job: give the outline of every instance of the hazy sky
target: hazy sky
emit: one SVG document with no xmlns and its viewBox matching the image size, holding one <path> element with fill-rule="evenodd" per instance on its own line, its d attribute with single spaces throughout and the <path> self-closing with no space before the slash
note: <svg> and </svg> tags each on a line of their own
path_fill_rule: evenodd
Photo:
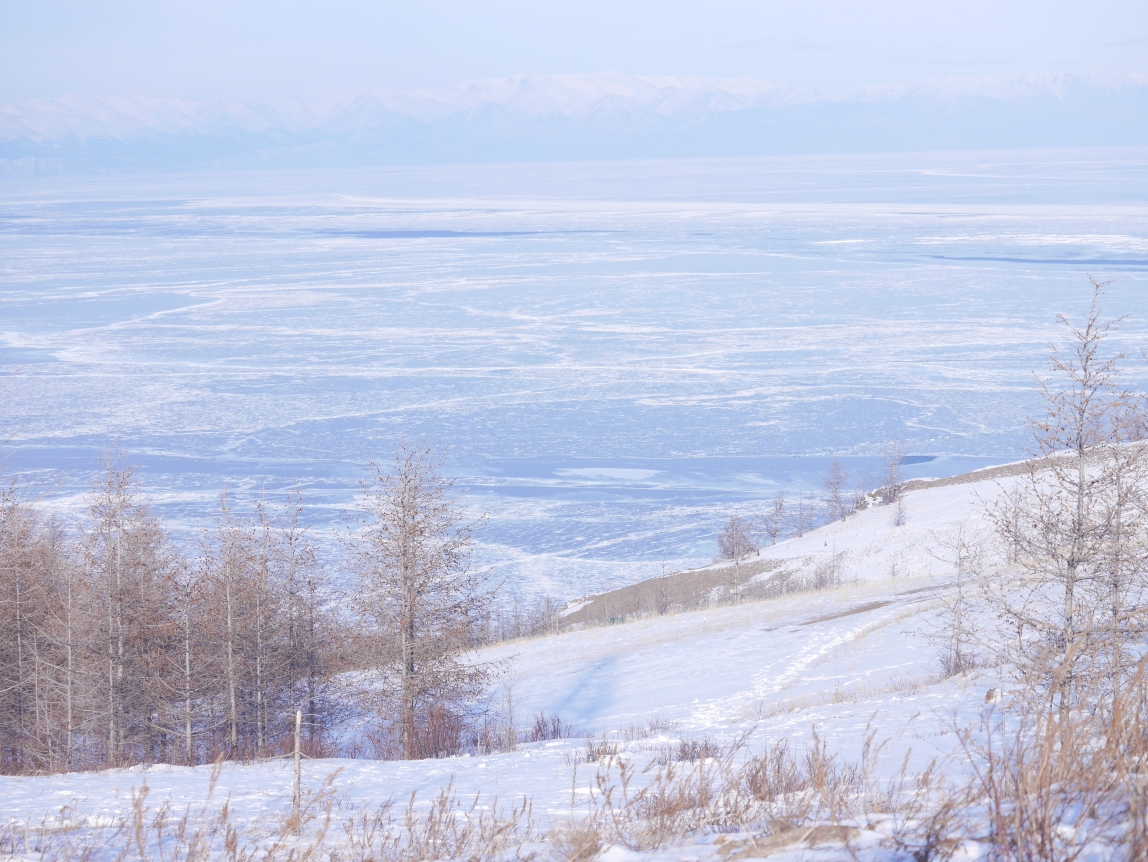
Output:
<svg viewBox="0 0 1148 862">
<path fill-rule="evenodd" d="M 554 3 L 543 0 L 372 2 L 329 0 L 323 3 L 253 0 L 199 0 L 95 3 L 60 0 L 0 0 L 0 103 L 73 92 L 120 93 L 135 90 L 202 98 L 271 98 L 316 89 L 380 86 L 407 89 L 448 86 L 460 80 L 528 72 L 554 73 L 618 70 L 630 73 L 754 77 L 812 87 L 832 96 L 866 84 L 911 81 L 942 74 L 1014 75 L 1033 72 L 1114 69 L 1148 73 L 1148 2 L 961 0 L 881 0 L 877 2 L 709 0 L 702 2 L 600 0 Z"/>
</svg>

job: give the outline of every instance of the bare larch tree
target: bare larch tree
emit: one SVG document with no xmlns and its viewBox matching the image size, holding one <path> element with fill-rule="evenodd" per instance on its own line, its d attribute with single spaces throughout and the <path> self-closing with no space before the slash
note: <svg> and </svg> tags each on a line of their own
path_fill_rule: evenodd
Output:
<svg viewBox="0 0 1148 862">
<path fill-rule="evenodd" d="M 743 517 L 735 515 L 730 517 L 717 537 L 719 556 L 723 559 L 732 560 L 736 563 L 757 552 L 756 543 L 753 538 L 750 522 Z"/>
<path fill-rule="evenodd" d="M 831 520 L 844 520 L 849 513 L 849 508 L 845 498 L 845 489 L 848 479 L 848 475 L 838 460 L 834 460 L 830 466 L 822 482 L 825 493 L 825 503 Z"/>
<path fill-rule="evenodd" d="M 164 688 L 165 652 L 177 633 L 171 625 L 165 591 L 176 559 L 165 533 L 140 497 L 130 468 L 121 457 L 108 456 L 90 501 L 90 526 L 83 540 L 82 555 L 88 591 L 86 622 L 90 635 L 84 639 L 89 653 L 82 662 L 88 673 L 88 689 L 96 697 L 89 714 L 102 731 L 108 764 L 166 758 L 164 726 L 168 721 Z"/>
<path fill-rule="evenodd" d="M 458 503 L 453 480 L 439 475 L 445 459 L 423 443 L 401 446 L 388 466 L 371 463 L 360 501 L 363 528 L 350 540 L 358 579 L 357 604 L 367 626 L 363 636 L 377 691 L 372 696 L 381 724 L 397 731 L 404 759 L 438 755 L 432 725 L 445 715 L 457 716 L 480 696 L 490 677 L 491 668 L 466 660 L 474 640 L 471 627 L 486 617 L 494 595 L 485 573 L 471 566 L 472 531 L 475 526 Z"/>
<path fill-rule="evenodd" d="M 1096 678 L 1108 676 L 1119 687 L 1129 649 L 1143 630 L 1144 582 L 1148 559 L 1148 529 L 1142 499 L 1146 478 L 1145 445 L 1130 439 L 1128 413 L 1133 399 L 1118 386 L 1120 355 L 1105 351 L 1105 342 L 1120 324 L 1120 320 L 1101 320 L 1100 305 L 1103 285 L 1093 280 L 1093 294 L 1087 317 L 1079 328 L 1061 315 L 1067 342 L 1054 350 L 1050 360 L 1051 376 L 1039 382 L 1045 415 L 1031 421 L 1036 447 L 1028 470 L 988 513 L 1022 577 L 1008 589 L 1002 588 L 996 600 L 1017 631 L 1018 661 L 1037 671 L 1056 695 L 1062 720 L 1071 709 L 1078 675 L 1088 673 L 1091 688 Z"/>
<path fill-rule="evenodd" d="M 771 545 L 775 544 L 779 536 L 784 530 L 787 516 L 786 503 L 786 496 L 784 491 L 779 491 L 771 500 L 769 505 L 761 516 L 762 531 L 769 536 Z"/>
<path fill-rule="evenodd" d="M 881 502 L 885 505 L 890 505 L 900 501 L 903 491 L 903 481 L 901 468 L 904 458 L 904 444 L 899 441 L 891 441 L 884 446 L 881 453 L 883 464 L 881 495 Z"/>
<path fill-rule="evenodd" d="M 730 593 L 738 594 L 741 586 L 740 571 L 740 562 L 747 557 L 758 552 L 757 544 L 754 540 L 750 520 L 734 514 L 727 522 L 717 537 L 718 548 L 720 558 L 734 561 L 734 574 Z"/>
</svg>

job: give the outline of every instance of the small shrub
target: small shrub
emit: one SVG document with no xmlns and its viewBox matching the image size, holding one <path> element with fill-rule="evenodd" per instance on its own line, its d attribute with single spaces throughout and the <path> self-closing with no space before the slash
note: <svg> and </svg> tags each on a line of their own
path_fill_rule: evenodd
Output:
<svg viewBox="0 0 1148 862">
<path fill-rule="evenodd" d="M 691 739 L 682 738 L 675 744 L 662 746 L 655 757 L 654 762 L 664 766 L 673 763 L 694 763 L 702 760 L 723 758 L 727 753 L 722 745 L 707 735 L 699 739 L 695 738 Z"/>
<path fill-rule="evenodd" d="M 628 742 L 634 742 L 656 736 L 667 734 L 677 729 L 677 723 L 659 716 L 655 716 L 644 724 L 632 724 L 623 729 L 620 734 L 623 741 Z"/>
<path fill-rule="evenodd" d="M 960 651 L 951 649 L 941 653 L 939 657 L 943 678 L 948 678 L 970 672 L 979 668 L 981 664 L 977 655 L 966 648 Z"/>
<path fill-rule="evenodd" d="M 465 748 L 476 754 L 486 754 L 514 750 L 517 739 L 517 732 L 505 714 L 487 712 L 469 727 Z"/>
<path fill-rule="evenodd" d="M 596 763 L 605 758 L 614 758 L 619 754 L 620 748 L 619 743 L 609 740 L 604 736 L 600 738 L 590 737 L 586 738 L 583 758 L 585 763 Z"/>
<path fill-rule="evenodd" d="M 553 828 L 548 836 L 554 862 L 586 862 L 598 856 L 603 849 L 602 836 L 597 824 L 592 818 Z"/>
<path fill-rule="evenodd" d="M 535 742 L 570 738 L 576 735 L 572 727 L 557 714 L 541 711 L 535 714 L 533 726 L 528 732 L 528 741 Z"/>
</svg>

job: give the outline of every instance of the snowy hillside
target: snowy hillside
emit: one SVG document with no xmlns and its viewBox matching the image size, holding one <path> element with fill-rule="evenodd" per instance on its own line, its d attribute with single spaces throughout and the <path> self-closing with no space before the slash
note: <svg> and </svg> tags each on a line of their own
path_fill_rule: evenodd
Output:
<svg viewBox="0 0 1148 862">
<path fill-rule="evenodd" d="M 886 743 L 876 770 L 892 776 L 906 759 L 914 772 L 934 758 L 956 758 L 949 767 L 960 772 L 957 726 L 974 725 L 996 680 L 989 675 L 941 678 L 936 650 L 927 638 L 936 598 L 952 576 L 943 545 L 960 528 L 971 534 L 983 529 L 982 504 L 999 492 L 998 480 L 982 474 L 972 480 L 908 492 L 901 526 L 894 525 L 894 507 L 875 507 L 767 550 L 765 555 L 786 567 L 812 569 L 838 555 L 846 584 L 833 589 L 576 631 L 553 637 L 501 644 L 480 657 L 507 663 L 494 708 L 512 702 L 515 722 L 526 728 L 540 711 L 557 714 L 579 732 L 576 737 L 520 744 L 515 752 L 416 762 L 317 760 L 305 763 L 305 781 L 314 789 L 333 774 L 340 814 L 417 791 L 420 811 L 450 782 L 459 796 L 510 802 L 528 797 L 541 827 L 563 823 L 593 797 L 596 765 L 574 768 L 589 734 L 604 739 L 641 767 L 684 738 L 725 746 L 748 734 L 748 751 L 785 739 L 799 752 L 812 743 L 814 731 L 845 762 L 860 759 L 868 731 Z M 57 777 L 0 777 L 0 822 L 31 828 L 71 805 L 68 819 L 93 828 L 130 814 L 132 788 L 148 785 L 150 806 L 169 798 L 177 809 L 204 801 L 212 769 L 166 766 Z M 244 831 L 266 829 L 290 809 L 291 770 L 282 762 L 224 766 L 214 799 L 228 797 Z M 715 856 L 722 849 L 709 837 L 680 851 L 690 858 Z M 805 844 L 784 850 L 788 855 L 805 853 Z"/>
</svg>

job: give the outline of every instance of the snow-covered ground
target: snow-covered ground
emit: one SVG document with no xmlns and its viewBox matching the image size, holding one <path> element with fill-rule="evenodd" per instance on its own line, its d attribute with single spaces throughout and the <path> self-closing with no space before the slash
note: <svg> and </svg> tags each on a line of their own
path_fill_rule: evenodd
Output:
<svg viewBox="0 0 1148 862">
<path fill-rule="evenodd" d="M 480 658 L 508 663 L 497 698 L 511 691 L 518 725 L 526 726 L 537 710 L 557 713 L 585 734 L 606 735 L 623 742 L 625 755 L 642 764 L 658 746 L 705 735 L 727 744 L 747 733 L 749 749 L 784 738 L 800 749 L 817 732 L 844 761 L 858 761 L 867 730 L 884 742 L 883 769 L 896 770 L 910 750 L 910 769 L 922 769 L 931 758 L 953 758 L 948 769 L 961 770 L 955 727 L 976 723 L 988 689 L 999 683 L 989 674 L 940 680 L 937 651 L 927 638 L 938 589 L 944 590 L 952 571 L 941 549 L 959 527 L 973 532 L 984 527 L 981 511 L 999 489 L 994 479 L 913 491 L 906 496 L 905 524 L 896 526 L 892 507 L 873 508 L 765 551 L 790 566 L 814 567 L 833 554 L 841 554 L 850 585 L 827 591 L 643 620 L 502 645 L 484 651 Z M 540 822 L 565 818 L 587 799 L 595 768 L 584 766 L 575 778 L 572 762 L 584 743 L 580 737 L 521 745 L 514 752 L 416 762 L 317 760 L 305 763 L 305 783 L 316 788 L 333 773 L 341 812 L 418 792 L 424 806 L 449 782 L 460 795 L 507 801 L 528 797 Z M 200 804 L 206 794 L 211 768 L 157 767 L 51 777 L 0 778 L 0 819 L 33 824 L 67 806 L 94 825 L 128 814 L 132 791 L 147 783 L 151 805 L 169 797 L 177 808 Z M 285 762 L 224 766 L 216 792 L 217 800 L 227 796 L 240 820 L 250 829 L 276 822 L 289 810 L 292 772 Z M 655 733 L 645 736 L 632 730 L 654 723 Z"/>
</svg>

